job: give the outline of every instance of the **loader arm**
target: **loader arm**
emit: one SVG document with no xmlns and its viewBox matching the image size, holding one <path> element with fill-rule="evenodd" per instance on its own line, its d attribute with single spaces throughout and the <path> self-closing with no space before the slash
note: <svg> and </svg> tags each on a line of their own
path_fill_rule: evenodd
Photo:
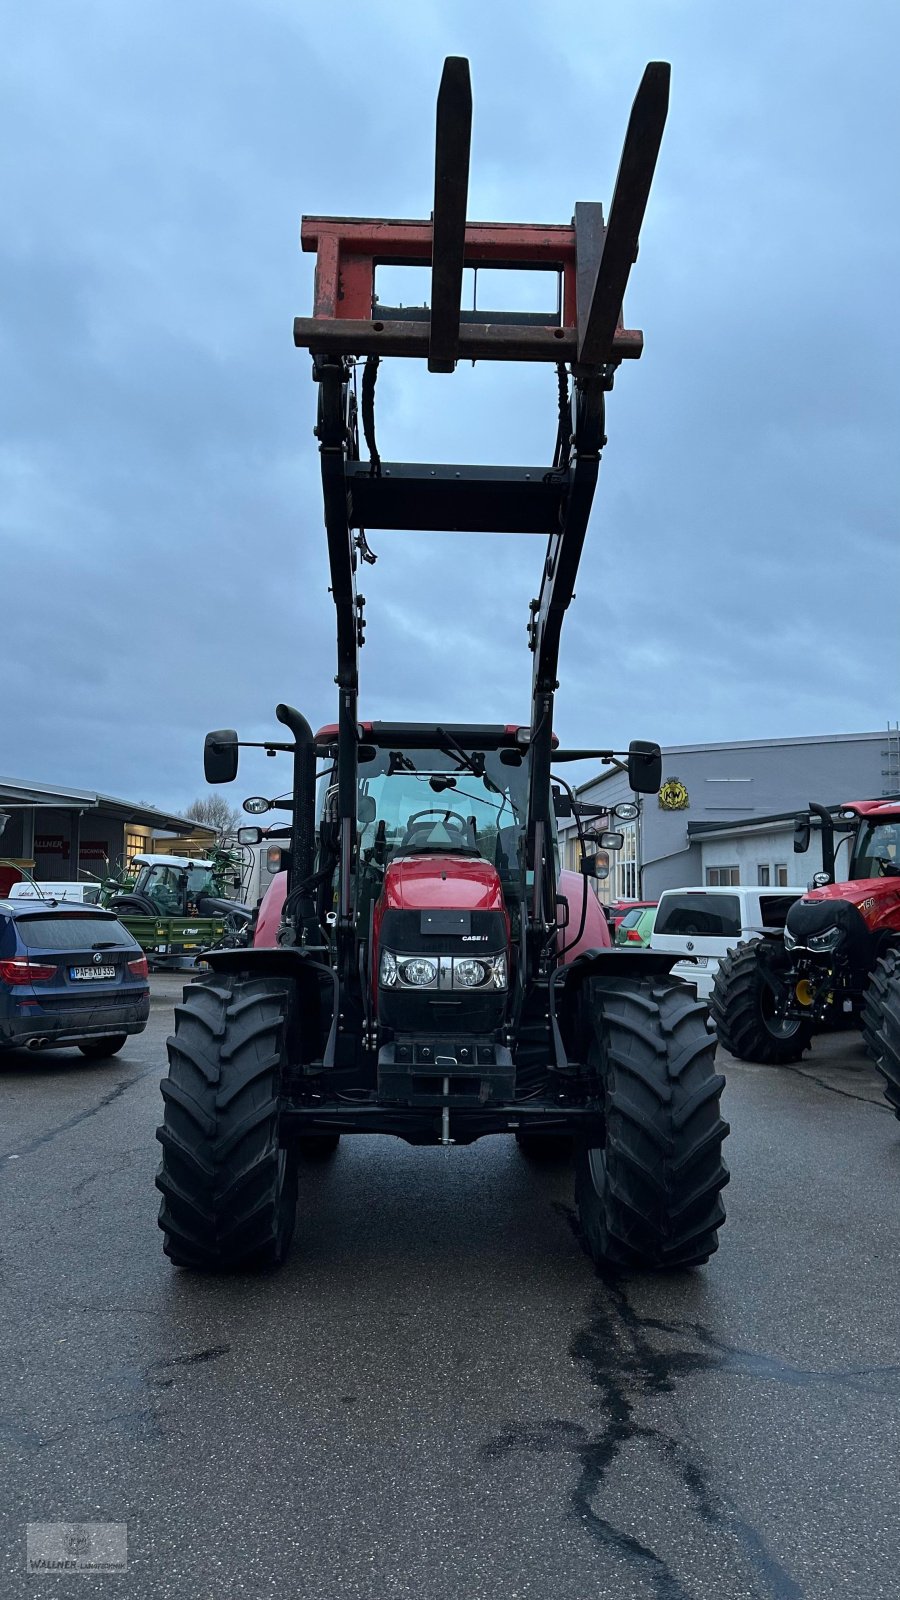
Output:
<svg viewBox="0 0 900 1600">
<path fill-rule="evenodd" d="M 359 655 L 364 636 L 364 600 L 355 587 L 359 559 L 370 559 L 363 530 L 383 528 L 544 534 L 547 548 L 527 629 L 533 661 L 528 856 L 534 885 L 528 910 L 529 964 L 534 975 L 554 959 L 546 954 L 556 921 L 555 869 L 550 845 L 552 721 L 562 623 L 574 590 L 604 447 L 604 400 L 620 361 L 641 356 L 643 335 L 624 326 L 623 300 L 653 177 L 668 108 L 670 66 L 656 61 L 646 67 L 631 113 L 607 223 L 599 202 L 578 202 L 570 225 L 471 224 L 466 217 L 472 110 L 468 61 L 450 56 L 445 63 L 438 98 L 433 212 L 428 221 L 308 217 L 302 220 L 301 247 L 317 253 L 313 317 L 294 320 L 294 342 L 310 351 L 320 392 L 318 428 L 331 585 L 337 616 L 339 883 L 336 933 L 340 967 L 349 975 L 353 966 L 352 854 L 356 835 Z M 553 460 L 525 468 L 382 462 L 375 443 L 374 398 L 378 361 L 389 356 L 425 358 L 432 373 L 450 373 L 461 359 L 552 363 L 559 373 L 560 400 Z M 542 314 L 460 308 L 464 267 L 555 271 L 559 287 L 557 307 Z M 388 307 L 375 294 L 375 267 L 385 262 L 431 267 L 431 306 Z M 361 461 L 353 380 L 356 361 L 365 357 L 361 407 L 370 460 Z"/>
</svg>

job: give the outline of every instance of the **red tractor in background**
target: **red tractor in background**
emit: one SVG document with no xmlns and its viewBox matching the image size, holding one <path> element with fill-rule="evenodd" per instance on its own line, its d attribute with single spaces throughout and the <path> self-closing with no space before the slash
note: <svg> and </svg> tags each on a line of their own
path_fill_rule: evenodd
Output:
<svg viewBox="0 0 900 1600">
<path fill-rule="evenodd" d="M 808 851 L 813 828 L 821 833 L 823 868 L 813 879 L 815 887 L 788 910 L 784 932 L 740 945 L 720 965 L 710 1005 L 720 1043 L 740 1059 L 782 1064 L 798 1060 L 810 1045 L 814 1031 L 847 1020 L 859 1024 L 867 1051 L 887 1079 L 887 1097 L 900 1116 L 900 1080 L 896 1047 L 886 1056 L 884 1037 L 885 1003 L 897 978 L 897 957 L 900 950 L 900 799 L 847 802 L 834 817 L 829 809 L 815 802 L 795 822 L 794 851 Z M 850 846 L 847 879 L 836 883 L 836 854 L 845 838 Z"/>
<path fill-rule="evenodd" d="M 471 104 L 467 61 L 447 59 L 438 100 L 434 208 L 430 222 L 304 218 L 302 244 L 317 251 L 314 317 L 295 321 L 295 344 L 312 352 L 327 541 L 337 622 L 338 722 L 314 734 L 301 712 L 280 704 L 275 714 L 291 738 L 262 745 L 293 757 L 291 800 L 247 802 L 247 810 L 286 809 L 286 874 L 263 907 L 254 948 L 210 953 L 211 977 L 187 988 L 177 1012 L 163 1094 L 160 1224 L 169 1258 L 185 1267 L 216 1270 L 276 1265 L 284 1259 L 296 1221 L 299 1157 L 333 1150 L 342 1134 L 389 1133 L 415 1144 L 465 1144 L 491 1133 L 515 1134 L 528 1149 L 562 1136 L 576 1143 L 576 1194 L 584 1240 L 596 1261 L 612 1268 L 689 1267 L 715 1251 L 726 1176 L 713 1040 L 690 988 L 669 976 L 673 956 L 613 949 L 589 878 L 598 875 L 592 852 L 617 848 L 623 836 L 584 830 L 606 812 L 578 801 L 554 766 L 583 758 L 618 763 L 636 795 L 659 791 L 660 746 L 633 741 L 628 751 L 559 748 L 552 730 L 562 620 L 572 599 L 605 441 L 605 399 L 620 361 L 640 355 L 643 336 L 623 326 L 622 303 L 666 120 L 669 66 L 648 65 L 632 110 L 608 222 L 599 203 L 577 204 L 571 226 L 466 223 Z M 366 535 L 377 529 L 541 534 L 548 540 L 527 631 L 534 664 L 529 724 L 409 724 L 360 721 L 357 704 L 364 601 L 355 588 L 359 564 L 373 559 Z M 557 371 L 557 443 L 551 460 L 530 468 L 383 462 L 375 445 L 374 402 L 378 361 L 387 354 L 425 358 L 432 372 L 452 372 L 458 359 L 548 362 Z M 545 313 L 460 310 L 463 266 L 554 272 L 559 302 Z M 375 264 L 384 261 L 431 264 L 431 306 L 390 308 L 375 299 Z M 209 783 L 235 779 L 239 739 L 226 729 L 207 735 L 204 769 Z M 556 816 L 575 816 L 583 852 L 582 878 L 559 872 Z M 617 808 L 620 820 L 637 815 L 638 799 Z M 358 418 L 355 362 L 364 357 Z M 359 420 L 370 458 L 359 459 Z"/>
</svg>

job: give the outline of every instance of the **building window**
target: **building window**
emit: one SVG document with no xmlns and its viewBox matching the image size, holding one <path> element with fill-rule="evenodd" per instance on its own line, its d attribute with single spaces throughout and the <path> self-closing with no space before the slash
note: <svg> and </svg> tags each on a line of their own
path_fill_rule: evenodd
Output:
<svg viewBox="0 0 900 1600">
<path fill-rule="evenodd" d="M 614 855 L 616 896 L 622 899 L 634 899 L 638 897 L 637 853 L 637 832 L 635 823 L 627 823 L 620 827 L 624 837 L 623 848 Z"/>
<path fill-rule="evenodd" d="M 788 885 L 788 870 L 786 864 L 775 864 L 775 881 L 777 886 L 784 887 Z"/>
<path fill-rule="evenodd" d="M 145 852 L 147 842 L 143 833 L 135 832 L 126 829 L 125 836 L 125 866 L 130 865 L 132 858 L 137 854 L 141 854 Z"/>
<path fill-rule="evenodd" d="M 740 870 L 738 866 L 727 866 L 706 867 L 706 886 L 735 886 L 740 884 Z"/>
<path fill-rule="evenodd" d="M 768 865 L 758 865 L 757 872 L 757 882 L 759 886 L 770 887 L 770 869 Z"/>
</svg>

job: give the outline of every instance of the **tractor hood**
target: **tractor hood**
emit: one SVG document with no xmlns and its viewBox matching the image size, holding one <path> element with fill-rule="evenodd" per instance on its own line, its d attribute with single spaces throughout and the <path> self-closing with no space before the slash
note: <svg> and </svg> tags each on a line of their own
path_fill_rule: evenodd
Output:
<svg viewBox="0 0 900 1600">
<path fill-rule="evenodd" d="M 499 875 L 493 866 L 481 858 L 451 853 L 435 853 L 395 858 L 387 868 L 381 899 L 381 909 L 416 911 L 445 908 L 464 911 L 505 911 Z"/>
<path fill-rule="evenodd" d="M 401 1034 L 439 1036 L 447 1031 L 489 1039 L 504 1018 L 509 990 L 509 923 L 498 873 L 493 865 L 477 856 L 438 851 L 397 857 L 389 864 L 374 915 L 372 963 L 372 980 L 379 1022 Z M 422 975 L 407 982 L 406 975 L 418 961 Z M 473 970 L 482 975 L 473 983 L 470 975 Z"/>
<path fill-rule="evenodd" d="M 847 908 L 848 914 L 859 916 L 872 934 L 895 929 L 900 915 L 900 876 L 890 875 L 871 879 L 854 879 L 812 890 L 790 908 L 786 925 L 793 932 L 806 931 L 812 927 L 823 928 L 831 921 L 841 920 L 828 915 L 842 906 Z"/>
<path fill-rule="evenodd" d="M 809 891 L 798 904 L 814 904 L 830 901 L 841 901 L 860 908 L 870 902 L 893 903 L 900 901 L 900 877 L 890 876 L 882 876 L 872 879 L 855 879 L 827 885 Z"/>
</svg>

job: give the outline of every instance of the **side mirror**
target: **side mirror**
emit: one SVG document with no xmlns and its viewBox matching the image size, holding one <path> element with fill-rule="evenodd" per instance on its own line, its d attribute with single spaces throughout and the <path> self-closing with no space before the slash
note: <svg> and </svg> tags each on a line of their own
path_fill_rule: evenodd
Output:
<svg viewBox="0 0 900 1600">
<path fill-rule="evenodd" d="M 263 834 L 263 830 L 259 827 L 243 827 L 237 830 L 237 840 L 240 845 L 257 845 L 262 842 Z"/>
<path fill-rule="evenodd" d="M 801 815 L 797 817 L 795 821 L 793 841 L 793 849 L 795 853 L 804 853 L 809 849 L 811 832 L 809 819 Z"/>
<path fill-rule="evenodd" d="M 206 737 L 204 749 L 204 772 L 207 783 L 212 784 L 230 783 L 236 778 L 239 758 L 237 732 L 227 729 L 210 732 Z"/>
<path fill-rule="evenodd" d="M 634 792 L 650 794 L 658 793 L 662 780 L 662 757 L 660 747 L 655 743 L 636 740 L 630 742 L 627 765 L 629 785 Z"/>
</svg>

